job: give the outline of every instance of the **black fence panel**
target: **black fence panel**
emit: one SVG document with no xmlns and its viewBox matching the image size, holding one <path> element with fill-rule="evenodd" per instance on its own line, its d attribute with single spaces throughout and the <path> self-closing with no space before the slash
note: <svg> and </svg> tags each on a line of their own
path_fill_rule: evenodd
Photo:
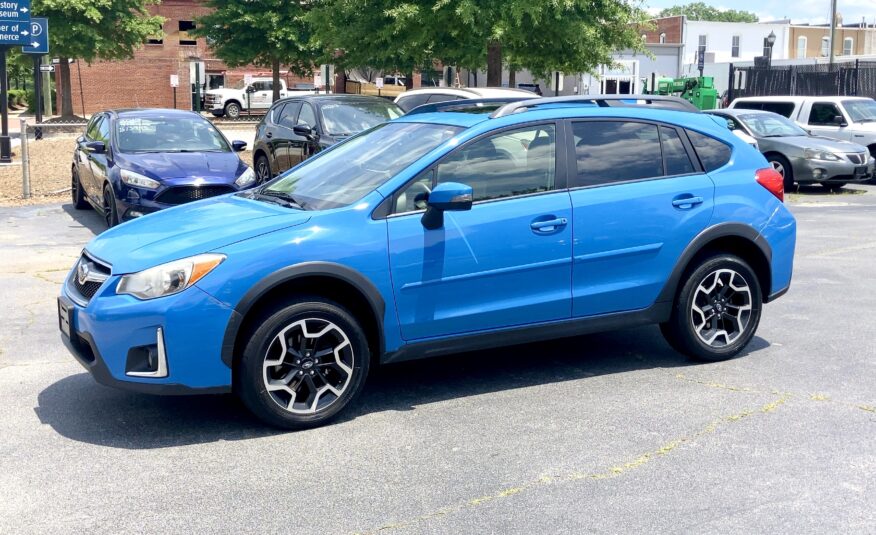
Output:
<svg viewBox="0 0 876 535">
<path fill-rule="evenodd" d="M 733 98 L 752 96 L 778 96 L 789 95 L 812 96 L 850 96 L 855 95 L 876 98 L 876 61 L 856 61 L 833 64 L 775 66 L 771 68 L 747 67 L 735 68 L 733 79 L 734 83 L 732 91 Z"/>
</svg>

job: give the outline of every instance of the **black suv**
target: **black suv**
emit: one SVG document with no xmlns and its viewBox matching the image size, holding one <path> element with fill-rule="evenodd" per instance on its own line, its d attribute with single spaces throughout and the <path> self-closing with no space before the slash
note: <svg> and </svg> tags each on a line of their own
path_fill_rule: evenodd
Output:
<svg viewBox="0 0 876 535">
<path fill-rule="evenodd" d="M 253 150 L 253 161 L 258 181 L 264 182 L 294 166 L 315 153 L 355 134 L 379 124 L 399 117 L 405 113 L 396 105 L 385 99 L 371 96 L 326 94 L 328 95 L 303 95 L 277 100 L 258 125 Z"/>
</svg>

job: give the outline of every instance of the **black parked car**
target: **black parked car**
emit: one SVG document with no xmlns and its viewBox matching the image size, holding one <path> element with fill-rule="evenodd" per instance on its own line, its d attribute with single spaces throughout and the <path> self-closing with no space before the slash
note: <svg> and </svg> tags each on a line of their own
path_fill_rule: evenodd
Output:
<svg viewBox="0 0 876 535">
<path fill-rule="evenodd" d="M 308 157 L 350 136 L 384 122 L 401 116 L 405 113 L 392 102 L 378 97 L 354 95 L 302 95 L 279 100 L 272 106 L 258 126 L 254 143 L 253 162 L 259 182 L 263 182 L 296 165 Z"/>
</svg>

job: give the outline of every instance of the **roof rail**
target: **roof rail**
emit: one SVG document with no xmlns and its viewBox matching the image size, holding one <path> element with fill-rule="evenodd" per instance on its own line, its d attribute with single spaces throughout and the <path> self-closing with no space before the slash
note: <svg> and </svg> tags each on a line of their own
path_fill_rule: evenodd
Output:
<svg viewBox="0 0 876 535">
<path fill-rule="evenodd" d="M 531 97 L 524 96 L 522 97 L 503 97 L 472 99 L 462 99 L 423 104 L 408 111 L 406 115 L 439 112 L 448 112 L 469 110 L 475 108 L 485 108 L 483 112 L 490 111 L 495 108 L 500 108 L 505 105 L 517 102 L 531 100 Z"/>
<path fill-rule="evenodd" d="M 591 104 L 601 107 L 633 107 L 645 105 L 651 107 L 678 111 L 699 112 L 700 110 L 687 100 L 675 96 L 661 95 L 604 95 L 592 96 L 578 95 L 529 99 L 507 104 L 492 113 L 491 118 L 497 118 L 525 111 L 539 106 L 553 104 Z"/>
</svg>

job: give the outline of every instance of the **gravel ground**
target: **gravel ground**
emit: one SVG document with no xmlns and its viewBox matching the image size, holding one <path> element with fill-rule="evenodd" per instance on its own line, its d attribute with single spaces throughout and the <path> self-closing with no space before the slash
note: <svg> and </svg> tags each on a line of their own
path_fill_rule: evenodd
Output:
<svg viewBox="0 0 876 535">
<path fill-rule="evenodd" d="M 22 199 L 22 181 L 21 150 L 18 146 L 13 149 L 13 164 L 0 167 L 0 206 L 13 206 L 34 205 L 65 201 L 69 196 L 71 162 L 77 134 L 70 134 L 37 141 L 30 139 L 28 146 L 30 165 L 30 178 L 32 197 L 28 199 Z M 248 150 L 239 154 L 248 165 L 252 163 L 252 146 L 255 127 L 247 124 L 245 129 L 240 125 L 234 125 L 234 129 L 220 128 L 230 140 L 239 139 L 248 142 Z"/>
</svg>

